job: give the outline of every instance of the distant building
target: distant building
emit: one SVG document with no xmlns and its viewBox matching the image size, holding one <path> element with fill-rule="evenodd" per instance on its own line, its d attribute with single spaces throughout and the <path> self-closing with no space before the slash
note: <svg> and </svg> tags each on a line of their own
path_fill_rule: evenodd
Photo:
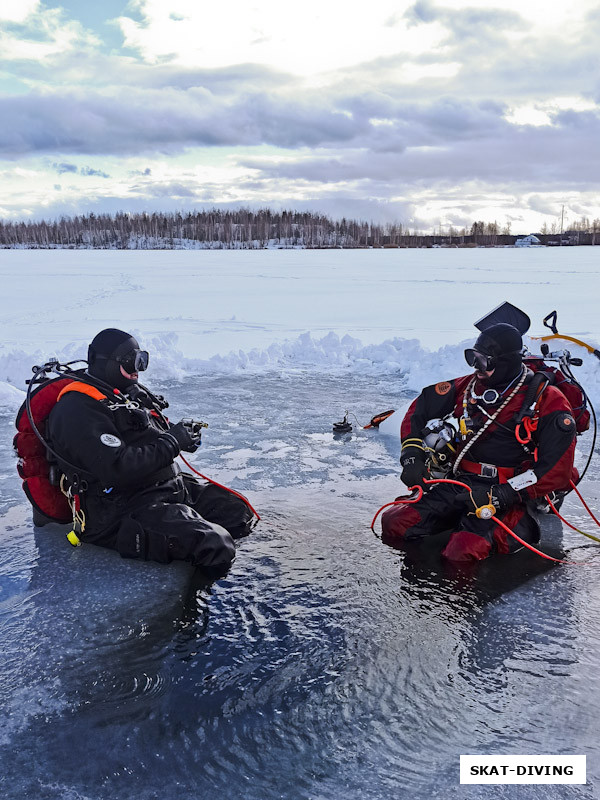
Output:
<svg viewBox="0 0 600 800">
<path fill-rule="evenodd" d="M 515 241 L 515 247 L 529 247 L 544 246 L 538 237 L 531 233 L 530 235 L 520 238 Z"/>
</svg>

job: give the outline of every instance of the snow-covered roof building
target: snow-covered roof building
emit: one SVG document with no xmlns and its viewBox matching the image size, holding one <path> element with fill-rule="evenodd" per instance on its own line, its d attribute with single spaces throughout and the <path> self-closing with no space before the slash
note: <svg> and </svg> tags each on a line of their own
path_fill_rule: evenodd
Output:
<svg viewBox="0 0 600 800">
<path fill-rule="evenodd" d="M 539 238 L 533 234 L 520 238 L 515 241 L 515 247 L 522 247 L 543 246 Z"/>
</svg>

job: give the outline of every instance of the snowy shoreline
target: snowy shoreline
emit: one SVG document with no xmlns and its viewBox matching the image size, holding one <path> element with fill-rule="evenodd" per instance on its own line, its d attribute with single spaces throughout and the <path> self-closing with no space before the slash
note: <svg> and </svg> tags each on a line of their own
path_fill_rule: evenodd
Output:
<svg viewBox="0 0 600 800">
<path fill-rule="evenodd" d="M 78 244 L 47 243 L 43 245 L 32 243 L 0 244 L 0 250 L 29 250 L 40 251 L 67 250 L 90 251 L 167 251 L 190 250 L 230 251 L 291 250 L 345 250 L 349 251 L 362 250 L 375 250 L 438 249 L 444 250 L 463 249 L 551 248 L 558 247 L 560 243 L 520 245 L 513 242 L 496 244 L 479 244 L 469 241 L 456 244 L 438 243 L 439 236 L 425 235 L 413 237 L 417 242 L 410 244 L 366 245 L 362 244 L 337 244 L 309 245 L 273 240 L 266 243 L 256 240 L 243 242 L 237 241 L 214 241 L 182 240 L 178 241 L 162 240 L 141 241 L 129 242 L 124 246 L 114 243 L 103 246 L 82 243 Z M 571 241 L 565 242 L 564 247 L 589 247 L 600 244 L 600 240 L 596 243 Z"/>
</svg>

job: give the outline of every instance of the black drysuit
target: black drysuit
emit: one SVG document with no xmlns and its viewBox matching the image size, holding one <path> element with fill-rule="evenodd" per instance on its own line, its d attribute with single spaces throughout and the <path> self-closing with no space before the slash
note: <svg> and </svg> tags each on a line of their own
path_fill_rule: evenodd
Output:
<svg viewBox="0 0 600 800">
<path fill-rule="evenodd" d="M 234 537 L 248 534 L 252 515 L 242 500 L 213 485 L 201 483 L 190 475 L 183 473 L 174 461 L 180 447 L 174 436 L 168 433 L 168 426 L 155 411 L 121 397 L 99 399 L 79 391 L 70 391 L 59 399 L 49 415 L 47 434 L 53 448 L 65 461 L 58 461 L 74 494 L 78 493 L 85 522 L 80 538 L 84 541 L 115 549 L 123 556 L 166 563 L 178 558 L 198 566 L 218 570 L 226 567 L 235 557 Z M 214 528 L 210 522 L 223 526 L 229 533 Z M 66 462 L 81 468 L 79 475 Z"/>
</svg>

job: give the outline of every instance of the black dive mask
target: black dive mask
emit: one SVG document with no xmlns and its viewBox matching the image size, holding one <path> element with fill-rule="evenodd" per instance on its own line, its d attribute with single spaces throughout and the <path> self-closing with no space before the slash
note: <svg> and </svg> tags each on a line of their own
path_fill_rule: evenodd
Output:
<svg viewBox="0 0 600 800">
<path fill-rule="evenodd" d="M 492 356 L 487 355 L 479 352 L 473 348 L 467 348 L 464 352 L 466 362 L 471 367 L 476 369 L 477 371 L 484 372 L 494 369 L 496 359 Z"/>
<path fill-rule="evenodd" d="M 149 362 L 149 355 L 147 351 L 134 348 L 129 350 L 122 356 L 115 357 L 115 359 L 123 368 L 129 374 L 146 370 Z"/>
</svg>

